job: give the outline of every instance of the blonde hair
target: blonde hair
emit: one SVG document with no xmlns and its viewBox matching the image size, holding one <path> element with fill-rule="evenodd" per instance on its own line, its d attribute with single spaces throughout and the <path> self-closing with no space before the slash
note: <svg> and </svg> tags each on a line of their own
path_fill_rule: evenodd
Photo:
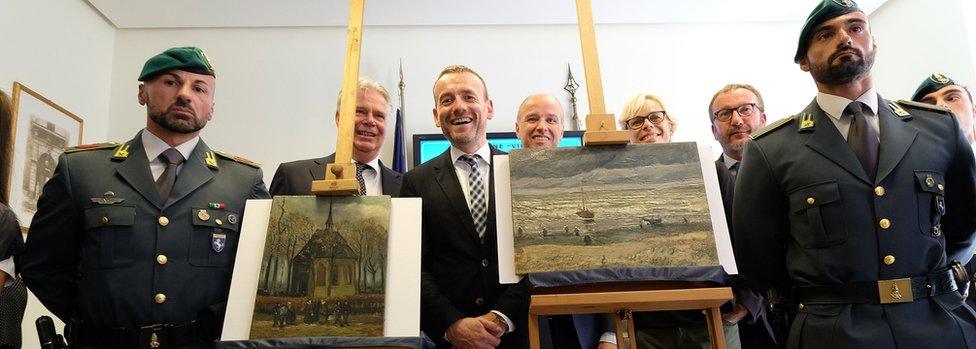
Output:
<svg viewBox="0 0 976 349">
<path fill-rule="evenodd" d="M 0 90 L 0 203 L 8 204 L 8 193 L 12 188 L 7 187 L 9 180 L 12 167 L 11 160 L 12 162 L 13 122 L 13 116 L 12 103 L 10 98 L 4 91 Z"/>
<path fill-rule="evenodd" d="M 619 120 L 623 128 L 627 130 L 626 121 L 639 116 L 643 116 L 647 113 L 641 113 L 645 106 L 647 101 L 654 101 L 661 105 L 662 109 L 665 111 L 665 119 L 669 124 L 672 135 L 676 128 L 677 124 L 673 118 L 666 111 L 667 109 L 663 101 L 656 95 L 648 93 L 643 93 L 639 94 L 636 94 L 625 102 L 624 107 L 620 115 Z"/>
</svg>

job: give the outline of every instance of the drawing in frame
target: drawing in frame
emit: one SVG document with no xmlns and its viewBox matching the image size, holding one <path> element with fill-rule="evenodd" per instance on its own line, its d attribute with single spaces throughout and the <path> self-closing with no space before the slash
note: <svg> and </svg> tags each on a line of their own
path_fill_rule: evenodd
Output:
<svg viewBox="0 0 976 349">
<path fill-rule="evenodd" d="M 13 135 L 12 160 L 9 165 L 10 181 L 8 185 L 9 206 L 17 215 L 21 224 L 25 227 L 29 226 L 36 209 L 37 200 L 40 195 L 44 185 L 53 174 L 59 157 L 67 147 L 81 144 L 83 136 L 83 119 L 21 83 L 14 82 L 11 96 L 13 108 Z"/>
</svg>

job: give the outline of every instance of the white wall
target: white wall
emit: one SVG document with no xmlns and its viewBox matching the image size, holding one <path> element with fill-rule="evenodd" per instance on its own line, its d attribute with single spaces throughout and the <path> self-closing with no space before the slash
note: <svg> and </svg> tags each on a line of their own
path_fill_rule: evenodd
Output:
<svg viewBox="0 0 976 349">
<path fill-rule="evenodd" d="M 115 37 L 115 28 L 104 20 L 83 1 L 47 0 L 0 0 L 0 33 L 4 33 L 2 57 L 0 61 L 0 88 L 10 94 L 14 80 L 20 82 L 84 119 L 84 142 L 105 139 L 108 131 L 109 95 Z M 39 346 L 34 323 L 40 315 L 50 315 L 31 294 L 22 325 L 23 348 L 35 348 Z M 61 323 L 57 322 L 58 332 L 62 330 Z"/>
<path fill-rule="evenodd" d="M 940 72 L 963 84 L 971 85 L 976 82 L 976 56 L 976 36 L 966 33 L 976 31 L 976 15 L 972 11 L 976 10 L 976 6 L 964 3 L 972 0 L 899 0 L 887 2 L 871 15 L 871 24 L 878 46 L 877 60 L 873 72 L 874 82 L 880 93 L 888 99 L 909 99 L 922 81 L 933 73 Z"/>
<path fill-rule="evenodd" d="M 325 155 L 333 151 L 335 142 L 334 108 L 341 79 L 345 41 L 344 28 L 265 28 L 257 29 L 195 29 L 119 30 L 113 75 L 110 138 L 127 139 L 145 124 L 145 111 L 135 101 L 138 71 L 146 58 L 166 48 L 179 45 L 197 45 L 206 49 L 218 72 L 216 118 L 204 132 L 204 138 L 213 147 L 245 156 L 264 164 L 268 181 L 279 162 Z M 791 62 L 799 23 L 606 25 L 597 27 L 598 45 L 602 64 L 607 108 L 616 114 L 627 97 L 642 90 L 661 94 L 680 124 L 676 140 L 712 141 L 706 110 L 713 91 L 732 81 L 755 84 L 766 96 L 770 121 L 800 110 L 812 96 L 815 88 L 809 78 Z M 433 124 L 431 87 L 438 71 L 449 64 L 465 64 L 483 73 L 497 113 L 488 126 L 490 132 L 513 131 L 517 106 L 526 95 L 536 92 L 549 92 L 567 101 L 567 94 L 561 89 L 566 80 L 567 63 L 571 64 L 577 80 L 584 83 L 577 26 L 565 25 L 521 25 L 517 26 L 393 26 L 367 27 L 364 31 L 361 75 L 377 79 L 396 95 L 398 58 L 403 60 L 406 84 L 406 135 L 440 132 Z M 581 118 L 586 112 L 585 83 L 578 95 Z M 392 123 L 388 128 L 387 145 L 392 145 Z M 389 160 L 392 146 L 388 146 L 383 158 Z"/>
</svg>

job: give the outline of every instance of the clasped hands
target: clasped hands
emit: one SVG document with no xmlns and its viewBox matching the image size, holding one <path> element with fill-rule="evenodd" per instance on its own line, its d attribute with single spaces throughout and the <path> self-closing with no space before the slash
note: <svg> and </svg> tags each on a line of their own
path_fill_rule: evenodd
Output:
<svg viewBox="0 0 976 349">
<path fill-rule="evenodd" d="M 508 326 L 505 321 L 499 315 L 489 312 L 481 316 L 477 317 L 462 318 L 453 323 L 447 330 L 444 337 L 450 342 L 453 348 L 464 349 L 491 349 L 497 347 L 500 343 L 502 335 L 508 332 Z"/>
</svg>

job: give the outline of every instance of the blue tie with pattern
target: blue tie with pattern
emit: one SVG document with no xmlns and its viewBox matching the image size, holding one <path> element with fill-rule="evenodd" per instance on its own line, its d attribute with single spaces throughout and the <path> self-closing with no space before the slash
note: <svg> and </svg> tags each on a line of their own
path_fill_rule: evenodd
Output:
<svg viewBox="0 0 976 349">
<path fill-rule="evenodd" d="M 467 178 L 470 202 L 469 206 L 471 210 L 472 217 L 479 237 L 483 237 L 486 228 L 487 210 L 484 192 L 485 189 L 481 174 L 478 168 L 480 155 L 463 155 L 459 158 L 469 165 L 471 170 Z"/>
</svg>

